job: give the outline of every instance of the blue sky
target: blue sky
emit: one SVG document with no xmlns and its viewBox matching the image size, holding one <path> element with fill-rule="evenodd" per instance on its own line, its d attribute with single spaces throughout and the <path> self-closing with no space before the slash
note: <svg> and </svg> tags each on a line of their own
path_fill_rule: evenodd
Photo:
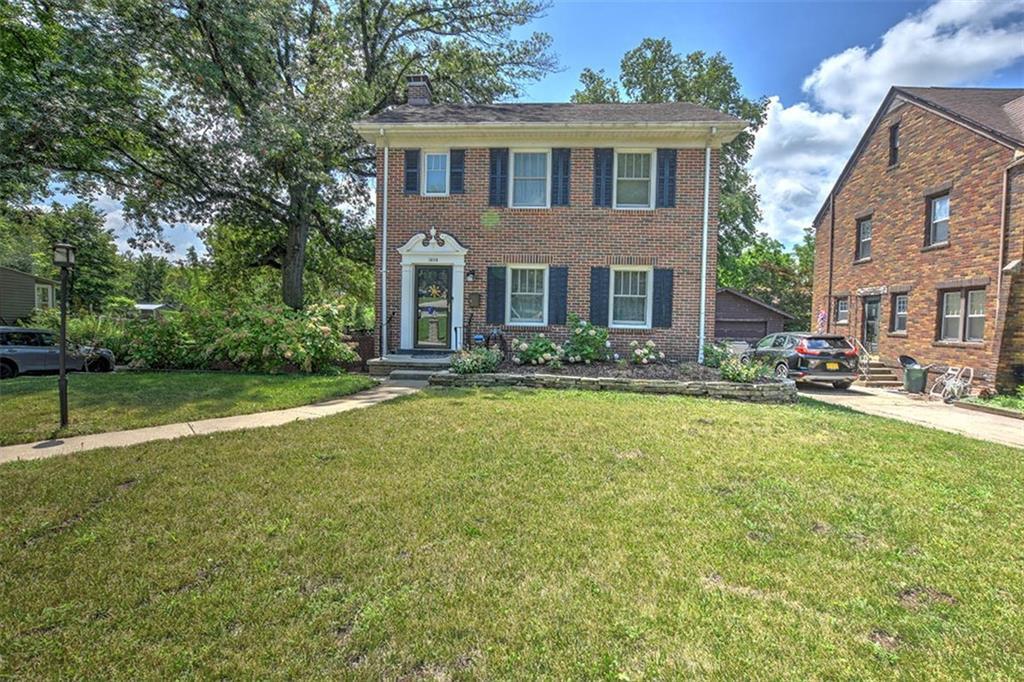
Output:
<svg viewBox="0 0 1024 682">
<path fill-rule="evenodd" d="M 566 101 L 577 86 L 582 68 L 604 69 L 607 75 L 617 76 L 622 55 L 646 37 L 667 37 L 678 52 L 722 52 L 732 63 L 746 95 L 770 97 L 768 122 L 758 133 L 750 169 L 761 197 L 762 230 L 789 245 L 800 239 L 890 85 L 1024 87 L 1024 0 L 939 0 L 932 2 L 875 1 L 871 2 L 713 2 L 556 0 L 545 16 L 519 32 L 549 32 L 562 70 L 528 87 L 524 101 Z M 193 228 L 178 225 L 167 233 L 179 255 L 193 242 L 200 247 Z M 99 204 L 123 241 L 127 232 L 115 202 L 106 199 Z"/>
</svg>

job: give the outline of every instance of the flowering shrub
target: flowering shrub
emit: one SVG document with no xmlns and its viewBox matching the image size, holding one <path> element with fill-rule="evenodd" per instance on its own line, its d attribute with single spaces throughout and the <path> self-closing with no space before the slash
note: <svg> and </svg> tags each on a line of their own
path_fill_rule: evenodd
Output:
<svg viewBox="0 0 1024 682">
<path fill-rule="evenodd" d="M 514 352 L 512 360 L 517 364 L 548 365 L 555 367 L 560 366 L 564 352 L 563 348 L 553 342 L 542 333 L 527 341 L 514 338 L 512 342 L 512 347 Z"/>
<path fill-rule="evenodd" d="M 608 338 L 608 330 L 591 324 L 571 313 L 568 320 L 569 338 L 564 345 L 563 349 L 565 360 L 571 363 L 588 363 L 608 360 L 611 344 Z"/>
<path fill-rule="evenodd" d="M 703 364 L 708 367 L 717 368 L 732 355 L 728 345 L 723 342 L 716 342 L 712 343 L 708 343 L 704 345 L 704 360 Z"/>
<path fill-rule="evenodd" d="M 759 362 L 751 362 L 748 364 L 742 364 L 737 358 L 729 357 L 720 365 L 719 370 L 723 379 L 727 381 L 741 383 L 753 383 L 761 380 L 771 375 L 772 368 Z"/>
<path fill-rule="evenodd" d="M 653 364 L 657 361 L 665 359 L 665 353 L 656 350 L 656 345 L 653 340 L 649 340 L 641 345 L 638 341 L 634 340 L 630 342 L 630 351 L 629 358 L 632 363 L 637 364 Z"/>
<path fill-rule="evenodd" d="M 451 361 L 451 370 L 457 374 L 487 373 L 494 372 L 501 362 L 503 355 L 501 351 L 495 348 L 477 347 L 470 351 L 463 350 L 453 354 Z"/>
</svg>

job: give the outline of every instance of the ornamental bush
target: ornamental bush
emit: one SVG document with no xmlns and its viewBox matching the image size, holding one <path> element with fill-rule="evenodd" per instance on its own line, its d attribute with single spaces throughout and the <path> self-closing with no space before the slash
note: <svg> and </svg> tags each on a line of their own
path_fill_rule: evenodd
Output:
<svg viewBox="0 0 1024 682">
<path fill-rule="evenodd" d="M 719 368 L 723 380 L 732 382 L 741 383 L 754 383 L 769 377 L 772 373 L 772 368 L 759 362 L 751 362 L 747 364 L 743 364 L 736 357 L 729 357 L 723 362 Z"/>
<path fill-rule="evenodd" d="M 634 339 L 630 344 L 629 360 L 634 364 L 640 364 L 644 365 L 653 364 L 665 358 L 665 354 L 657 350 L 654 340 L 647 340 L 643 345 Z"/>
<path fill-rule="evenodd" d="M 489 348 L 480 346 L 468 351 L 463 350 L 453 354 L 451 361 L 451 371 L 457 374 L 490 373 L 495 371 L 503 359 L 503 353 L 498 348 Z"/>
<path fill-rule="evenodd" d="M 729 346 L 725 342 L 717 342 L 704 344 L 704 365 L 711 368 L 717 368 L 721 367 L 722 363 L 732 356 Z"/>
<path fill-rule="evenodd" d="M 541 333 L 529 340 L 521 340 L 515 337 L 512 342 L 512 348 L 514 352 L 512 359 L 515 364 L 547 365 L 557 367 L 561 365 L 564 352 L 562 347 L 556 344 Z"/>
<path fill-rule="evenodd" d="M 568 319 L 569 337 L 563 347 L 564 360 L 571 363 L 583 363 L 587 364 L 608 360 L 611 345 L 608 332 L 606 328 L 598 327 L 582 319 L 577 314 L 570 314 Z"/>
</svg>

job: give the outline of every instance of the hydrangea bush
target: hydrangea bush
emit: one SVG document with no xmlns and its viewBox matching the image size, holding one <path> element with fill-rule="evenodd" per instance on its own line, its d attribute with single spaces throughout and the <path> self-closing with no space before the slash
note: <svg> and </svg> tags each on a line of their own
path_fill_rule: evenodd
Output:
<svg viewBox="0 0 1024 682">
<path fill-rule="evenodd" d="M 541 333 L 531 339 L 523 340 L 516 338 L 512 340 L 513 357 L 512 361 L 517 364 L 545 365 L 556 367 L 561 365 L 564 354 L 564 348 Z"/>
<path fill-rule="evenodd" d="M 583 363 L 587 364 L 608 360 L 611 352 L 611 345 L 607 328 L 598 327 L 582 319 L 577 314 L 570 314 L 568 321 L 569 337 L 563 347 L 565 360 L 570 363 Z"/>
<path fill-rule="evenodd" d="M 457 374 L 490 373 L 495 371 L 503 359 L 503 354 L 499 349 L 495 348 L 478 347 L 468 351 L 463 350 L 453 354 L 451 361 L 451 371 Z"/>
<path fill-rule="evenodd" d="M 629 358 L 632 363 L 645 365 L 652 364 L 665 358 L 665 354 L 657 350 L 656 343 L 652 340 L 647 340 L 644 344 L 640 344 L 637 340 L 630 341 L 630 351 Z"/>
<path fill-rule="evenodd" d="M 718 341 L 713 343 L 708 343 L 704 345 L 704 365 L 711 368 L 719 368 L 726 360 L 732 356 L 729 346 L 725 342 Z"/>
<path fill-rule="evenodd" d="M 738 383 L 753 383 L 764 379 L 768 377 L 772 374 L 772 368 L 759 362 L 751 362 L 747 364 L 743 364 L 736 357 L 730 357 L 720 364 L 719 370 L 723 380 Z"/>
</svg>

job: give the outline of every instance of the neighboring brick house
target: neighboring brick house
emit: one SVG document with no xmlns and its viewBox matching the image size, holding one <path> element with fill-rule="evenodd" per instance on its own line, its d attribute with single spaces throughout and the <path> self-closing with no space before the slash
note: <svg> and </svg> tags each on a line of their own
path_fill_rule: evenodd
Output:
<svg viewBox="0 0 1024 682">
<path fill-rule="evenodd" d="M 377 322 L 384 354 L 459 349 L 473 336 L 499 329 L 508 337 L 545 332 L 557 340 L 565 337 L 567 316 L 573 313 L 611 330 L 612 346 L 623 352 L 631 339 L 653 339 L 670 357 L 697 359 L 702 338 L 713 338 L 720 146 L 734 138 L 746 125 L 736 118 L 694 104 L 536 104 L 430 105 L 429 82 L 421 76 L 410 79 L 409 101 L 356 124 L 356 130 L 377 149 Z"/>
<path fill-rule="evenodd" d="M 1024 252 L 1024 89 L 926 88 L 895 87 L 890 90 L 815 220 L 816 242 L 813 306 L 818 327 L 856 337 L 885 363 L 895 366 L 899 355 L 909 355 L 941 372 L 946 366 L 971 366 L 981 383 L 1009 390 L 1024 380 L 1024 277 L 1020 274 Z"/>
</svg>

